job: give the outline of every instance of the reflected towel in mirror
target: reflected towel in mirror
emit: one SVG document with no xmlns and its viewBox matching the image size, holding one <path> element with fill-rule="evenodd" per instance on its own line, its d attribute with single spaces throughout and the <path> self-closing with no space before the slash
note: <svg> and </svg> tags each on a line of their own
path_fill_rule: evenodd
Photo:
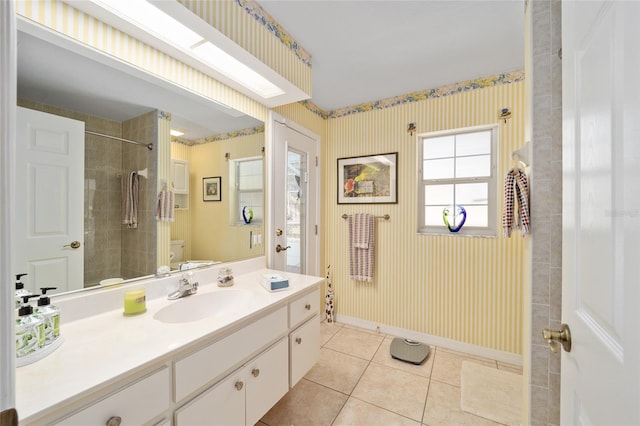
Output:
<svg viewBox="0 0 640 426">
<path fill-rule="evenodd" d="M 173 191 L 169 190 L 165 185 L 158 195 L 156 211 L 156 220 L 163 222 L 175 222 L 174 210 L 175 198 Z"/>
<path fill-rule="evenodd" d="M 126 225 L 129 228 L 137 228 L 138 221 L 137 220 L 138 198 L 138 177 L 137 172 L 133 171 L 122 175 L 121 180 L 122 213 L 122 223 Z"/>
</svg>

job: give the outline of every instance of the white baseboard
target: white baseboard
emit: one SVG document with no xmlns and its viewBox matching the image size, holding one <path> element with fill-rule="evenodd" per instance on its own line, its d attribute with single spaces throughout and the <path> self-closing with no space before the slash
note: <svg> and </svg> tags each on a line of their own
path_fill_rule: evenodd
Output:
<svg viewBox="0 0 640 426">
<path fill-rule="evenodd" d="M 455 340 L 395 327 L 375 323 L 357 318 L 341 315 L 336 315 L 336 322 L 361 328 L 367 330 L 376 331 L 398 337 L 406 338 L 436 346 L 468 354 L 487 358 L 519 366 L 523 365 L 522 355 L 492 349 L 466 343 Z"/>
</svg>

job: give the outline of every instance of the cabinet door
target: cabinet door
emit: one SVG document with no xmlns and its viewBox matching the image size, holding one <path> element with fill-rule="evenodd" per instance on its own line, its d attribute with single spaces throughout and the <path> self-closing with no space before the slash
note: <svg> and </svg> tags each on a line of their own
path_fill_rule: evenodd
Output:
<svg viewBox="0 0 640 426">
<path fill-rule="evenodd" d="M 246 391 L 246 425 L 254 425 L 276 404 L 278 400 L 288 392 L 288 348 L 287 339 L 283 338 L 277 343 L 265 352 L 247 364 L 245 371 L 245 375 L 247 384 Z"/>
<path fill-rule="evenodd" d="M 182 408 L 176 411 L 174 424 L 177 426 L 184 425 L 223 425 L 228 426 L 245 425 L 245 382 L 243 378 L 243 370 L 233 374 Z"/>
<path fill-rule="evenodd" d="M 292 387 L 318 362 L 320 353 L 320 325 L 319 316 L 316 315 L 290 334 L 289 340 L 290 348 L 290 387 Z"/>
<path fill-rule="evenodd" d="M 181 160 L 171 160 L 171 176 L 175 194 L 189 194 L 189 165 L 187 161 Z"/>
</svg>

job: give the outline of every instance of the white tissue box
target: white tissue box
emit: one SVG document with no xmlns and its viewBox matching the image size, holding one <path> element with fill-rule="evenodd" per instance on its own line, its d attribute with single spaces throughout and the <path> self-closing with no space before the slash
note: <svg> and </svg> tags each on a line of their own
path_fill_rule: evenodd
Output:
<svg viewBox="0 0 640 426">
<path fill-rule="evenodd" d="M 271 292 L 275 291 L 279 291 L 287 289 L 289 287 L 289 283 L 288 279 L 278 274 L 267 274 L 263 275 L 262 284 L 264 288 Z"/>
</svg>

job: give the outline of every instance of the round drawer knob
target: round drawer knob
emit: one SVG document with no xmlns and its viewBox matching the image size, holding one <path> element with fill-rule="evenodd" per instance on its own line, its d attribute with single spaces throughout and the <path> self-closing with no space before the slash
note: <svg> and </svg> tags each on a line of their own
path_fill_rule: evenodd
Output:
<svg viewBox="0 0 640 426">
<path fill-rule="evenodd" d="M 309 311 L 311 309 L 311 305 L 310 304 L 306 304 L 305 306 L 305 310 Z"/>
<path fill-rule="evenodd" d="M 241 381 L 239 381 L 235 383 L 235 386 L 236 390 L 241 391 L 243 388 L 243 382 Z"/>
<path fill-rule="evenodd" d="M 118 416 L 113 416 L 109 418 L 106 423 L 106 426 L 120 426 L 122 421 L 122 418 Z"/>
<path fill-rule="evenodd" d="M 254 368 L 251 372 L 251 373 L 254 377 L 258 377 L 260 373 L 260 370 L 258 368 Z"/>
<path fill-rule="evenodd" d="M 297 337 L 295 340 L 297 344 L 301 344 L 302 343 L 302 339 L 301 337 Z"/>
</svg>

